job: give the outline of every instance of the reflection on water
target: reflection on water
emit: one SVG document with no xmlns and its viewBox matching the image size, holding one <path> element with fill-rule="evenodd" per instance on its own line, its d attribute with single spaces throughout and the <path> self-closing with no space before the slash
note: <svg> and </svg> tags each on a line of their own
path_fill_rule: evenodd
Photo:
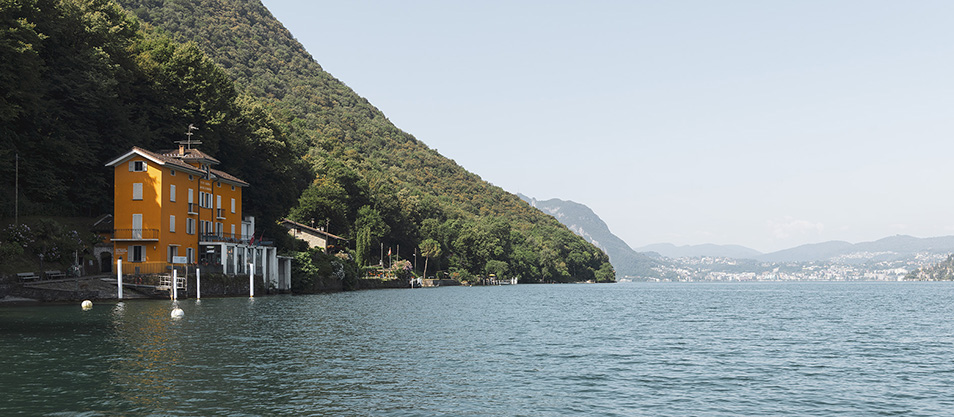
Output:
<svg viewBox="0 0 954 417">
<path fill-rule="evenodd" d="M 954 349 L 954 283 L 776 283 L 764 284 L 529 285 L 500 287 L 370 291 L 309 296 L 179 300 L 184 318 L 171 319 L 172 301 L 135 300 L 117 304 L 98 303 L 84 313 L 78 304 L 0 309 L 0 415 L 19 413 L 34 415 L 557 415 L 901 415 L 916 410 L 919 415 L 942 415 L 954 407 Z"/>
<path fill-rule="evenodd" d="M 175 378 L 176 366 L 180 364 L 182 352 L 182 342 L 179 336 L 178 321 L 171 318 L 169 312 L 172 307 L 165 303 L 134 303 L 134 307 L 127 310 L 127 303 L 119 303 L 113 310 L 112 331 L 111 337 L 117 346 L 124 350 L 120 360 L 112 362 L 109 369 L 113 386 L 125 400 L 137 409 L 154 411 L 173 410 L 177 409 L 177 397 L 169 394 L 175 392 Z"/>
</svg>

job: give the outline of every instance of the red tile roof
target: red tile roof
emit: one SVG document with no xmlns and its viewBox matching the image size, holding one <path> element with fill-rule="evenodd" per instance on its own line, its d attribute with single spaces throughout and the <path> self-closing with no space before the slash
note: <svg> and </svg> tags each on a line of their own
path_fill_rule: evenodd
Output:
<svg viewBox="0 0 954 417">
<path fill-rule="evenodd" d="M 183 149 L 183 153 L 181 156 L 178 149 L 168 150 L 160 151 L 159 154 L 179 159 L 188 160 L 204 161 L 213 164 L 220 164 L 220 161 L 197 149 Z"/>
<path fill-rule="evenodd" d="M 206 172 L 186 162 L 188 160 L 212 162 L 218 165 L 219 161 L 196 149 L 189 149 L 185 150 L 187 156 L 179 156 L 178 150 L 172 151 L 165 151 L 158 153 L 134 146 L 132 150 L 118 157 L 105 165 L 110 166 L 115 166 L 132 156 L 134 154 L 138 154 L 161 165 L 167 165 L 183 171 L 199 175 L 205 175 Z M 249 186 L 248 183 L 232 175 L 220 170 L 210 169 L 210 173 L 223 181 L 233 183 L 240 186 Z"/>
</svg>

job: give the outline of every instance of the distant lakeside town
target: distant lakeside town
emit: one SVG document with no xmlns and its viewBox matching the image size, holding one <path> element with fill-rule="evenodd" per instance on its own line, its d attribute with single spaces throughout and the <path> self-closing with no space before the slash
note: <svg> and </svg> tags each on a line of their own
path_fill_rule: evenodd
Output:
<svg viewBox="0 0 954 417">
<path fill-rule="evenodd" d="M 824 261 L 792 262 L 770 262 L 722 257 L 705 256 L 676 258 L 666 258 L 667 264 L 655 267 L 658 277 L 636 277 L 628 276 L 621 278 L 620 282 L 743 282 L 764 281 L 768 282 L 789 281 L 902 281 L 908 279 L 919 279 L 910 276 L 912 272 L 943 262 L 949 255 L 926 251 L 902 255 L 892 252 L 857 252 Z"/>
</svg>

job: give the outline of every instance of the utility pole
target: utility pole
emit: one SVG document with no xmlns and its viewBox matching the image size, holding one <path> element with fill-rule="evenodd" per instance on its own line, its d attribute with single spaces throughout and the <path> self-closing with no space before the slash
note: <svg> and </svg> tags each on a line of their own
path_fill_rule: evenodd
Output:
<svg viewBox="0 0 954 417">
<path fill-rule="evenodd" d="M 19 160 L 18 151 L 15 154 L 15 225 L 18 225 L 18 194 L 19 196 L 18 187 L 18 170 Z"/>
</svg>

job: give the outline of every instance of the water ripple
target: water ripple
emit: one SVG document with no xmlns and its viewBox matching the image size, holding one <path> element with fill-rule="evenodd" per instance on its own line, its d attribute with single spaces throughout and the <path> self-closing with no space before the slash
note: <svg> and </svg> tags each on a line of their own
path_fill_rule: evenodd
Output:
<svg viewBox="0 0 954 417">
<path fill-rule="evenodd" d="M 888 415 L 927 416 L 948 414 L 954 407 L 954 389 L 949 382 L 954 372 L 954 285 L 947 283 L 777 283 L 763 284 L 522 285 L 509 287 L 370 291 L 325 295 L 179 301 L 186 317 L 170 321 L 170 302 L 147 301 L 97 305 L 87 313 L 72 305 L 0 309 L 0 414 L 101 415 L 221 415 L 468 416 L 563 416 L 568 415 L 637 416 Z"/>
</svg>

